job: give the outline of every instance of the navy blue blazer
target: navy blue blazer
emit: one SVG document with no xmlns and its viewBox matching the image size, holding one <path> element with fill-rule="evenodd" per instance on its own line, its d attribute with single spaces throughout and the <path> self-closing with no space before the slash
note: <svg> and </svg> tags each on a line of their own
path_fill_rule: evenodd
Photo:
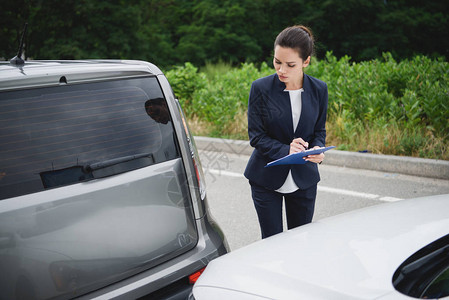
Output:
<svg viewBox="0 0 449 300">
<path fill-rule="evenodd" d="M 300 137 L 309 143 L 309 148 L 316 146 L 325 147 L 326 130 L 325 126 L 328 102 L 328 92 L 326 83 L 313 77 L 304 74 L 301 116 L 295 131 L 293 129 L 292 113 L 289 93 L 285 91 L 286 85 L 278 79 L 277 73 L 269 76 L 258 79 L 252 83 L 248 105 L 248 132 L 251 146 L 255 148 L 249 160 L 244 173 L 245 177 L 257 184 L 271 190 L 276 190 L 282 186 L 291 167 L 293 180 L 300 189 L 306 189 L 318 183 L 320 179 L 317 164 L 309 162 L 301 165 L 283 165 L 264 168 L 266 164 L 289 154 L 290 144 L 293 139 Z"/>
</svg>

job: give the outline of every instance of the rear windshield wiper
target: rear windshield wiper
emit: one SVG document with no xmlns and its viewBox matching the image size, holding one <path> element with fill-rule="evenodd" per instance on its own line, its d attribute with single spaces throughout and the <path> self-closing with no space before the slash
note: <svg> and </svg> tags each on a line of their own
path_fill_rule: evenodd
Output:
<svg viewBox="0 0 449 300">
<path fill-rule="evenodd" d="M 137 169 L 151 165 L 155 163 L 154 157 L 152 153 L 141 153 L 139 154 L 131 155 L 98 162 L 82 166 L 78 165 L 61 169 L 41 172 L 40 175 L 42 183 L 45 188 L 52 188 L 89 180 L 106 177 L 122 173 Z"/>
<path fill-rule="evenodd" d="M 87 172 L 92 172 L 97 170 L 106 168 L 117 165 L 122 163 L 141 159 L 142 158 L 148 158 L 152 160 L 152 163 L 154 163 L 154 158 L 152 153 L 141 153 L 139 154 L 131 155 L 112 159 L 94 163 L 86 165 L 82 168 Z"/>
</svg>

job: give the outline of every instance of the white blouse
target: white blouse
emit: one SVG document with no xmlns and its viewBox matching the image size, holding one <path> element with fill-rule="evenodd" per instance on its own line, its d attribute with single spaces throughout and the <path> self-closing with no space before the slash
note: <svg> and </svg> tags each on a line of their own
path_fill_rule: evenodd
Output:
<svg viewBox="0 0 449 300">
<path fill-rule="evenodd" d="M 295 131 L 298 125 L 301 113 L 302 103 L 302 99 L 301 94 L 304 90 L 302 88 L 298 90 L 283 90 L 289 93 L 292 111 L 293 131 Z M 298 190 L 299 188 L 294 181 L 290 170 L 286 179 L 283 185 L 275 191 L 286 194 L 294 192 Z"/>
</svg>

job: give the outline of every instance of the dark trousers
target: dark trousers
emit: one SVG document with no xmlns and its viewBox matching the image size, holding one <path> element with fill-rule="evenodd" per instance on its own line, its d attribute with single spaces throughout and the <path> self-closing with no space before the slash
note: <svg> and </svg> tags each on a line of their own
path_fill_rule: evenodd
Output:
<svg viewBox="0 0 449 300">
<path fill-rule="evenodd" d="M 292 193 L 286 194 L 281 193 L 267 189 L 252 182 L 250 182 L 251 186 L 252 196 L 258 217 L 263 239 L 283 231 L 282 208 L 284 197 L 285 199 L 285 206 L 288 230 L 311 222 L 313 216 L 315 204 L 317 185 L 315 185 L 305 190 L 298 190 Z"/>
</svg>

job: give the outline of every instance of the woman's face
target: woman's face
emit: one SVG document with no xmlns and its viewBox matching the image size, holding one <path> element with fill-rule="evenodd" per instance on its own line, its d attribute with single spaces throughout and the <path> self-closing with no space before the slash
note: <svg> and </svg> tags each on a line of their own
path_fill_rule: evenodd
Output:
<svg viewBox="0 0 449 300">
<path fill-rule="evenodd" d="M 275 47 L 273 63 L 277 74 L 280 80 L 286 84 L 286 88 L 289 90 L 302 88 L 303 78 L 303 69 L 309 65 L 310 59 L 310 55 L 305 62 L 301 57 L 300 59 L 299 53 L 295 50 L 291 48 L 285 48 L 278 45 Z"/>
</svg>

